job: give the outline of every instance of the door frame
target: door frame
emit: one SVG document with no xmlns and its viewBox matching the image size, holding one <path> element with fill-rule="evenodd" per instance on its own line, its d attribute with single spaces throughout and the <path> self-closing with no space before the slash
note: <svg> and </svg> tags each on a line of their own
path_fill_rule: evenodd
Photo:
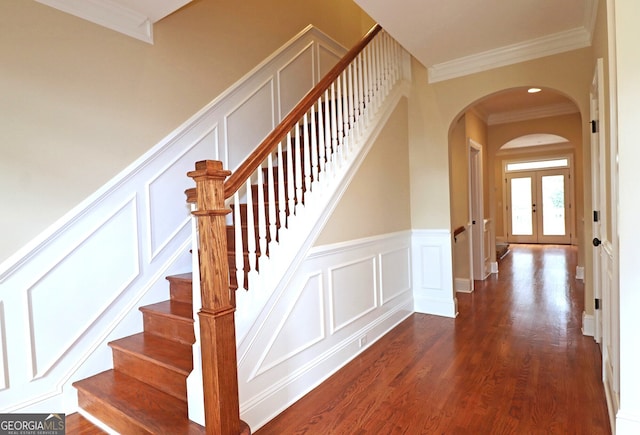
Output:
<svg viewBox="0 0 640 435">
<path fill-rule="evenodd" d="M 471 288 L 473 291 L 473 280 L 484 280 L 489 275 L 485 269 L 484 248 L 484 201 L 483 178 L 483 146 L 472 139 L 468 139 L 468 174 L 469 186 L 468 190 L 469 194 L 469 220 L 468 227 L 471 231 L 470 240 L 470 254 Z"/>
</svg>

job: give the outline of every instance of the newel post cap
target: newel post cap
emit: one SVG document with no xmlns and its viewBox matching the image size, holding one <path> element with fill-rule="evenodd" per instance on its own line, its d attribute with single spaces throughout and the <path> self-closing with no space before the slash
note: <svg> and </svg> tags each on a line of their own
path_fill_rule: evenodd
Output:
<svg viewBox="0 0 640 435">
<path fill-rule="evenodd" d="M 224 178 L 228 177 L 231 173 L 231 171 L 223 169 L 223 165 L 221 161 L 213 160 L 204 160 L 196 162 L 195 166 L 195 170 L 187 173 L 188 176 L 194 179 L 203 178 Z"/>
</svg>

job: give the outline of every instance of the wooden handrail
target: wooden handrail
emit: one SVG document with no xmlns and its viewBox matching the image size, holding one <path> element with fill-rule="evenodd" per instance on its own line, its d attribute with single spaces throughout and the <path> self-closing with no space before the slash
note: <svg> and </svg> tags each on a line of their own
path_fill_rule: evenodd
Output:
<svg viewBox="0 0 640 435">
<path fill-rule="evenodd" d="M 364 107 L 369 106 L 374 110 L 389 85 L 391 74 L 388 69 L 383 71 L 382 59 L 392 51 L 389 45 L 372 49 L 375 65 L 363 66 L 359 74 L 372 70 L 369 85 L 365 76 L 359 92 L 368 91 L 367 95 L 355 95 L 341 91 L 340 80 L 354 60 L 362 53 L 364 58 L 368 53 L 365 49 L 382 30 L 377 24 L 336 64 L 245 160 L 233 174 L 223 169 L 222 161 L 200 161 L 188 175 L 196 181 L 196 188 L 186 190 L 187 202 L 195 204 L 193 215 L 197 217 L 201 300 L 203 305 L 199 311 L 206 434 L 246 434 L 248 430 L 239 420 L 239 410 L 235 329 L 235 288 L 248 281 L 249 272 L 256 271 L 257 256 L 268 252 L 268 237 L 272 241 L 278 240 L 278 218 L 283 226 L 289 219 L 289 211 L 304 203 L 305 189 L 318 180 L 319 160 L 339 160 L 349 151 L 345 144 L 349 129 L 366 119 L 351 113 L 349 122 L 342 120 L 344 106 L 353 107 L 353 98 L 359 110 L 358 115 L 371 114 Z M 292 153 L 292 144 L 289 136 L 286 164 L 283 160 L 284 153 L 279 146 L 282 142 L 301 121 L 306 122 L 309 112 L 331 88 L 331 109 L 325 105 L 326 129 L 332 124 L 331 139 L 324 145 L 315 143 L 314 123 L 310 123 L 311 145 L 305 125 L 302 141 L 313 151 Z M 242 212 L 234 212 L 235 265 L 230 265 L 226 215 L 231 211 L 225 200 L 236 194 L 256 172 L 256 190 L 257 202 L 252 203 L 253 185 L 246 188 L 246 236 L 242 234 L 243 225 Z M 276 198 L 271 155 L 277 149 L 278 186 Z M 259 170 L 266 159 L 269 182 L 261 187 L 263 171 Z M 333 84 L 338 80 L 338 99 L 343 98 L 343 107 L 339 102 L 335 108 Z M 240 198 L 235 198 L 234 211 L 240 211 Z M 295 138 L 295 146 L 300 147 L 300 134 Z M 265 216 L 265 206 L 269 200 L 269 215 Z M 253 214 L 254 205 L 258 210 L 255 220 Z M 289 175 L 287 180 L 283 179 L 285 171 Z M 295 153 L 295 167 L 291 160 Z M 244 266 L 246 257 L 250 266 Z M 289 191 L 284 192 L 285 183 Z M 267 234 L 267 223 L 271 232 Z"/>
<path fill-rule="evenodd" d="M 454 242 L 457 242 L 457 236 L 464 232 L 466 229 L 466 227 L 465 226 L 461 226 L 457 228 L 456 228 L 453 233 Z"/>
<path fill-rule="evenodd" d="M 367 33 L 358 44 L 348 51 L 345 55 L 306 95 L 298 104 L 243 162 L 225 182 L 225 199 L 231 197 L 256 170 L 265 160 L 278 144 L 303 116 L 318 100 L 322 95 L 356 57 L 382 29 L 380 25 L 376 24 Z"/>
</svg>

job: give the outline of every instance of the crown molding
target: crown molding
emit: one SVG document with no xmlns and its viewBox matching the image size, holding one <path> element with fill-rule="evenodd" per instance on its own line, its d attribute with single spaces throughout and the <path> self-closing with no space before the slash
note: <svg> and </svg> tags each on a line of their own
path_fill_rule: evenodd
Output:
<svg viewBox="0 0 640 435">
<path fill-rule="evenodd" d="M 35 0 L 40 3 L 129 36 L 153 44 L 153 24 L 191 1 L 192 0 L 166 0 L 162 1 L 118 0 Z"/>
<path fill-rule="evenodd" d="M 65 0 L 35 0 L 38 2 L 86 20 L 151 44 L 153 43 L 153 25 L 149 18 L 141 13 L 110 0 L 87 0 L 83 1 Z"/>
<path fill-rule="evenodd" d="M 522 121 L 533 119 L 537 119 L 554 116 L 558 116 L 570 114 L 579 112 L 577 107 L 574 103 L 569 102 L 563 103 L 536 107 L 519 110 L 490 114 L 487 119 L 487 125 L 494 125 Z"/>
<path fill-rule="evenodd" d="M 568 51 L 591 46 L 591 32 L 582 27 L 562 32 L 545 36 L 524 42 L 503 47 L 471 55 L 434 65 L 428 68 L 429 83 L 433 83 L 518 63 Z"/>
</svg>

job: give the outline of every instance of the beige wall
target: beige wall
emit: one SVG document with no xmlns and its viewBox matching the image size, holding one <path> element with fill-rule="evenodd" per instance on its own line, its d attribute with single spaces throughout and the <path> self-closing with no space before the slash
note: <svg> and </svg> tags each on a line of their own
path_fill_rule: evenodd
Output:
<svg viewBox="0 0 640 435">
<path fill-rule="evenodd" d="M 309 24 L 314 24 L 347 47 L 353 45 L 373 24 L 372 20 L 351 1 L 275 0 L 271 1 L 197 0 L 156 24 L 154 29 L 155 45 L 147 44 L 32 1 L 4 0 L 0 4 L 0 96 L 0 190 L 2 241 L 0 248 L 0 262 L 14 252 L 122 170 Z"/>
<path fill-rule="evenodd" d="M 329 244 L 407 230 L 411 229 L 409 191 L 410 191 L 408 167 L 409 163 L 408 144 L 408 107 L 406 98 L 402 98 L 385 125 L 317 240 L 316 245 Z"/>
</svg>

